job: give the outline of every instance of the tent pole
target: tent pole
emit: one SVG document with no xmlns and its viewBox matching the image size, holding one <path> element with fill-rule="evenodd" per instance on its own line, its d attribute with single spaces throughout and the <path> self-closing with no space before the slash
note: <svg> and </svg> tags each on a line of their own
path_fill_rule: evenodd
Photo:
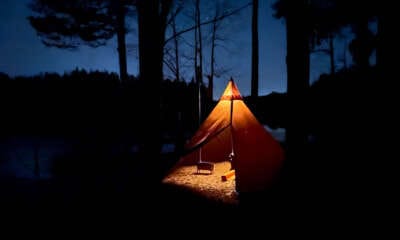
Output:
<svg viewBox="0 0 400 240">
<path fill-rule="evenodd" d="M 233 116 L 233 91 L 231 94 L 230 118 L 230 122 L 231 138 L 231 153 L 229 154 L 229 158 L 231 162 L 231 169 L 234 169 L 234 165 L 233 160 L 235 154 L 234 153 L 234 147 L 233 130 L 233 126 L 232 122 Z M 233 80 L 231 77 L 231 79 L 233 85 Z"/>
<path fill-rule="evenodd" d="M 202 122 L 202 111 L 201 94 L 201 86 L 202 84 L 200 80 L 198 80 L 198 122 L 199 128 Z"/>
<path fill-rule="evenodd" d="M 200 147 L 199 152 L 199 162 L 202 162 L 202 147 Z"/>
<path fill-rule="evenodd" d="M 230 120 L 231 136 L 231 150 L 232 154 L 234 152 L 233 139 L 233 127 L 232 123 L 233 115 L 233 98 L 231 98 L 231 102 L 230 115 Z"/>
</svg>

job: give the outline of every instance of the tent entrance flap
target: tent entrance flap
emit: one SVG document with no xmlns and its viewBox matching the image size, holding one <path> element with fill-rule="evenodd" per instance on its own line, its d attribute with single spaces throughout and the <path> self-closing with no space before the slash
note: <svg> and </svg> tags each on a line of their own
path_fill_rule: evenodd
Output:
<svg viewBox="0 0 400 240">
<path fill-rule="evenodd" d="M 202 147 L 202 146 L 206 144 L 225 130 L 229 128 L 231 126 L 227 125 L 220 129 L 216 129 L 219 131 L 208 132 L 196 142 L 190 142 L 186 147 L 188 152 L 190 152 Z"/>
</svg>

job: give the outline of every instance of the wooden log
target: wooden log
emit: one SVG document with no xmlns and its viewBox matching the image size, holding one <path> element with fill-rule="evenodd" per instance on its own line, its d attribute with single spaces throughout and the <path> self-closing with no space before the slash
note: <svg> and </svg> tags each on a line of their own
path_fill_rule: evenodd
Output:
<svg viewBox="0 0 400 240">
<path fill-rule="evenodd" d="M 231 170 L 227 172 L 221 176 L 221 180 L 224 181 L 226 181 L 231 178 L 235 176 L 235 170 Z"/>
</svg>

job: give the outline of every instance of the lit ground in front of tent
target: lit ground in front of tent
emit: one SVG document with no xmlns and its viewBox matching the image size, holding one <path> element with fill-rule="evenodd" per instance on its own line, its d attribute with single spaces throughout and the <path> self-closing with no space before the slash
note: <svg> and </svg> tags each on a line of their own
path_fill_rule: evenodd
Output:
<svg viewBox="0 0 400 240">
<path fill-rule="evenodd" d="M 237 204 L 238 202 L 237 196 L 235 193 L 235 181 L 234 177 L 230 178 L 226 181 L 221 181 L 221 176 L 230 170 L 230 162 L 226 161 L 227 162 L 214 163 L 214 170 L 212 174 L 205 174 L 208 172 L 204 170 L 197 174 L 197 169 L 196 165 L 182 166 L 177 168 L 163 180 L 163 183 L 168 184 L 176 185 L 190 190 L 200 195 L 212 200 L 219 201 L 224 203 L 233 204 Z"/>
</svg>

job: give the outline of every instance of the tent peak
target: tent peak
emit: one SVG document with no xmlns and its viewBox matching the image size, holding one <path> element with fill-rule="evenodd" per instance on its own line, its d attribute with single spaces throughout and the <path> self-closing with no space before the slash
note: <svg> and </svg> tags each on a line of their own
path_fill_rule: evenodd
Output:
<svg viewBox="0 0 400 240">
<path fill-rule="evenodd" d="M 243 99 L 232 77 L 231 77 L 221 97 L 220 96 L 220 100 L 241 100 Z"/>
</svg>

